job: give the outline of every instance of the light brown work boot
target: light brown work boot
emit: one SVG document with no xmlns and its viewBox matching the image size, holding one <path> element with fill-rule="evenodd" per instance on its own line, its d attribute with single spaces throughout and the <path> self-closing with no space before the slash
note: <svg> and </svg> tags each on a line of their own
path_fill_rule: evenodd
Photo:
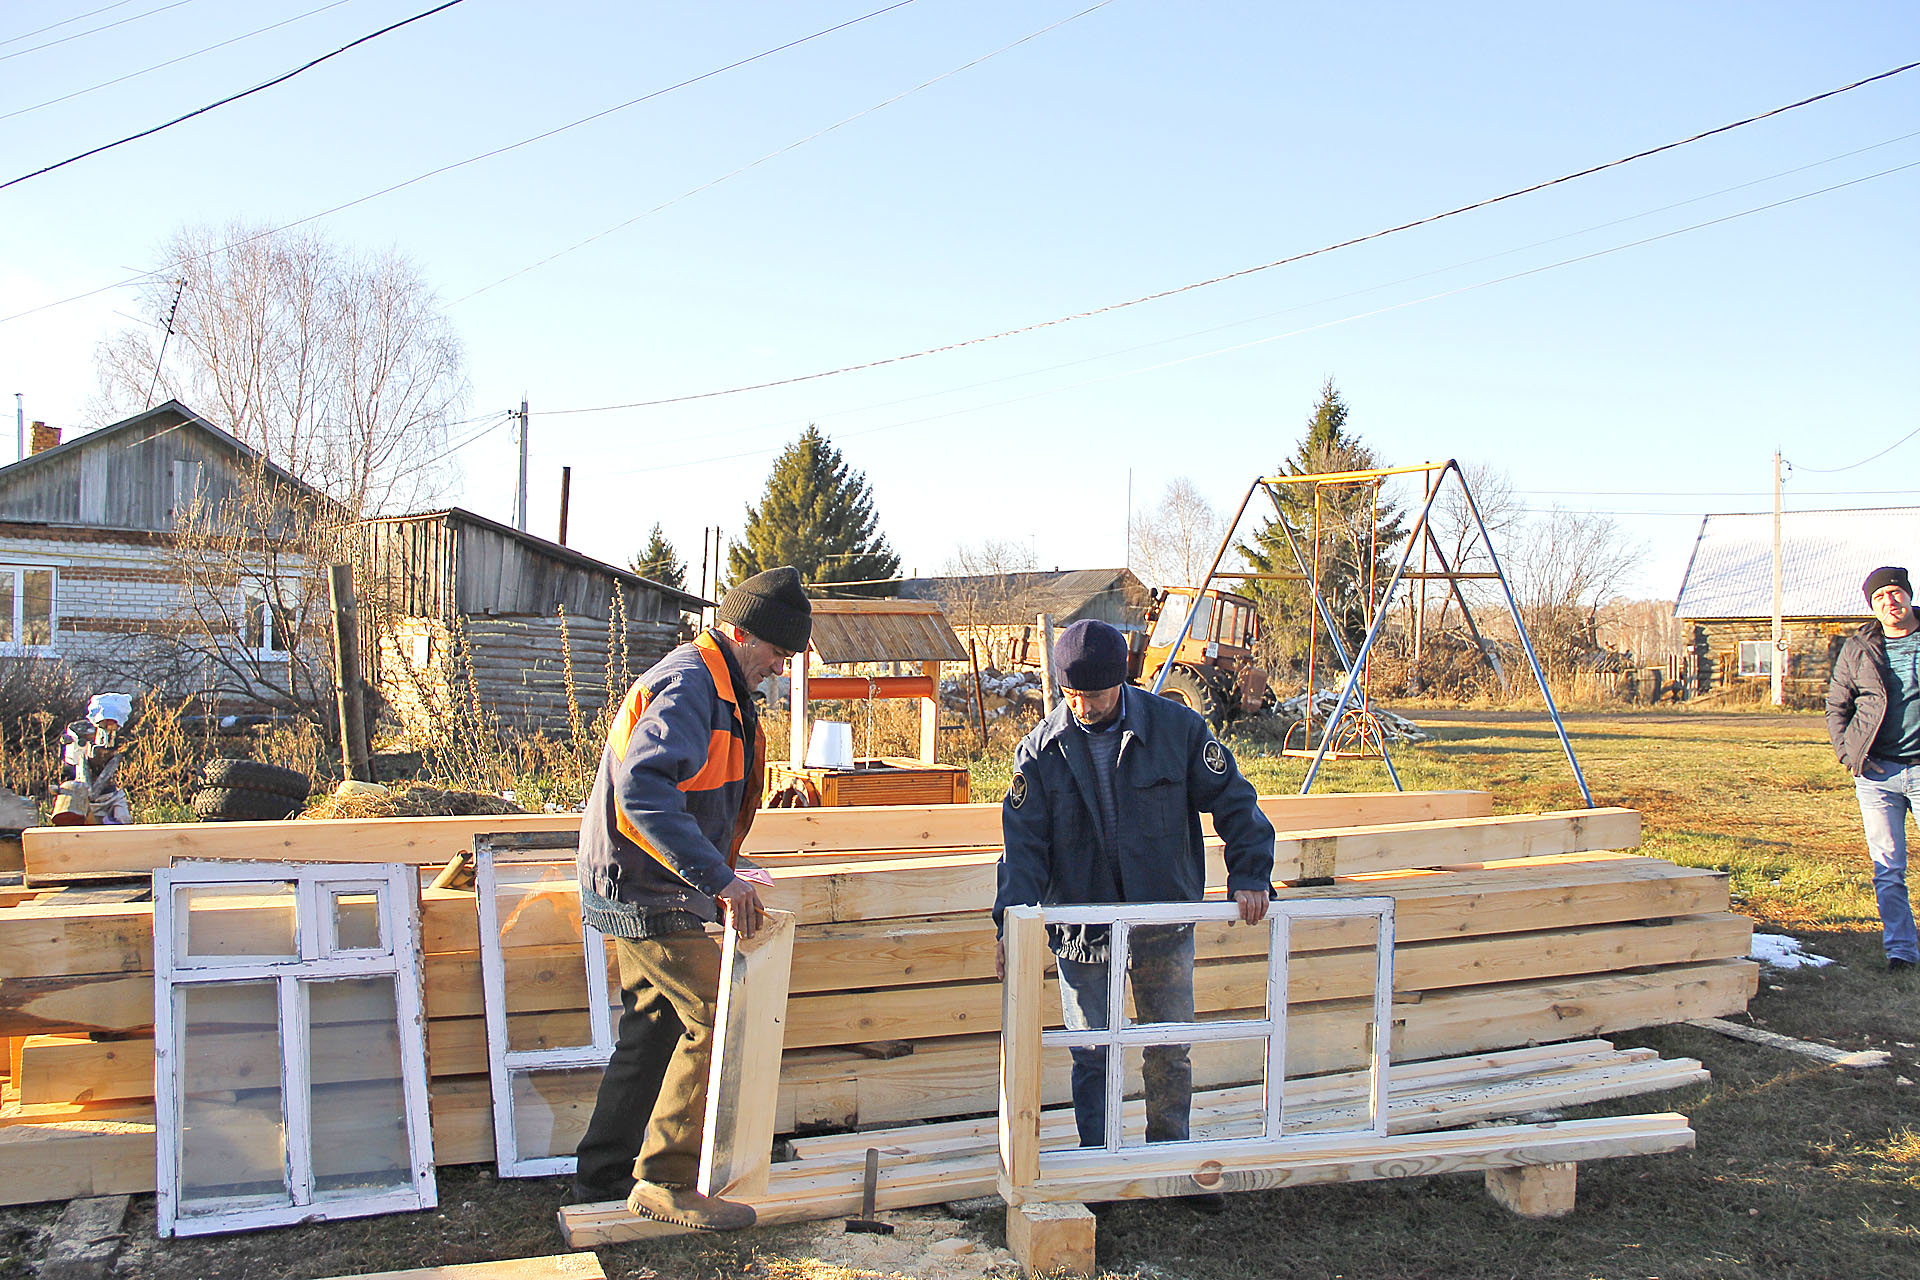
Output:
<svg viewBox="0 0 1920 1280">
<path fill-rule="evenodd" d="M 733 1231 L 753 1226 L 757 1215 L 752 1206 L 702 1194 L 691 1188 L 672 1187 L 642 1180 L 637 1182 L 625 1201 L 629 1212 L 638 1217 L 644 1217 L 698 1230 Z"/>
</svg>

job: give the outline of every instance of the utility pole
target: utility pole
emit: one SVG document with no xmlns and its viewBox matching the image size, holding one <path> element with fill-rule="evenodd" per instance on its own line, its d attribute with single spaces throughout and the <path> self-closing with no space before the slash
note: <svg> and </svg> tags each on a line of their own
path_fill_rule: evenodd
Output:
<svg viewBox="0 0 1920 1280">
<path fill-rule="evenodd" d="M 560 510 L 558 526 L 558 542 L 562 547 L 567 544 L 571 478 L 571 466 L 563 466 L 560 496 Z"/>
<path fill-rule="evenodd" d="M 23 393 L 16 392 L 16 409 L 18 444 L 17 460 L 23 460 L 27 455 L 26 434 Z"/>
<path fill-rule="evenodd" d="M 1783 620 L 1783 553 L 1782 530 L 1783 463 L 1781 452 L 1777 449 L 1773 456 L 1772 586 L 1771 672 L 1771 702 L 1776 707 L 1784 705 L 1784 668 L 1786 659 Z"/>
<path fill-rule="evenodd" d="M 528 528 L 528 426 L 529 414 L 527 398 L 524 394 L 519 413 L 519 457 L 516 508 L 516 528 L 524 533 Z"/>
<path fill-rule="evenodd" d="M 713 529 L 709 526 L 702 526 L 702 554 L 700 575 L 697 593 L 703 600 L 709 598 L 708 583 L 709 558 L 708 560 L 710 536 Z M 706 626 L 706 608 L 704 604 L 699 609 L 701 628 Z"/>
</svg>

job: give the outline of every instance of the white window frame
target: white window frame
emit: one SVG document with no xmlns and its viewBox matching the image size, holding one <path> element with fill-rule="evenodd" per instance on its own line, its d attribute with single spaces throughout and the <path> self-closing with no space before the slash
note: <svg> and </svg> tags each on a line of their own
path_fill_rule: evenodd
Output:
<svg viewBox="0 0 1920 1280">
<path fill-rule="evenodd" d="M 1770 677 L 1778 653 L 1771 640 L 1738 641 L 1737 656 L 1737 671 L 1740 676 Z M 1749 662 L 1749 653 L 1754 655 L 1757 661 Z"/>
<path fill-rule="evenodd" d="M 10 621 L 15 639 L 0 641 L 0 656 L 57 656 L 60 636 L 60 568 L 55 564 L 12 561 L 0 564 L 0 574 L 12 575 L 13 581 L 13 615 Z M 24 578 L 28 572 L 48 572 L 51 576 L 48 621 L 48 640 L 46 644 L 28 644 L 18 638 L 25 634 L 25 601 Z"/>
<path fill-rule="evenodd" d="M 1263 1017 L 1205 1022 L 1128 1025 L 1123 1017 L 1130 931 L 1137 926 L 1232 921 L 1240 917 L 1236 903 L 1111 905 L 1044 908 L 1046 924 L 1110 924 L 1106 1030 L 1041 1030 L 1037 1027 L 1003 1027 L 1003 1037 L 1010 1042 L 1038 1032 L 1042 1048 L 1106 1047 L 1106 1133 L 1102 1146 L 1039 1152 L 1041 1178 L 1108 1168 L 1148 1149 L 1154 1157 L 1190 1155 L 1205 1161 L 1229 1148 L 1237 1155 L 1282 1154 L 1298 1148 L 1324 1147 L 1329 1140 L 1386 1137 L 1395 899 L 1386 897 L 1275 900 L 1270 904 L 1267 926 L 1270 931 L 1266 1001 Z M 1292 924 L 1296 921 L 1372 917 L 1376 922 L 1371 1054 L 1365 1128 L 1346 1125 L 1334 1130 L 1301 1130 L 1283 1136 L 1288 965 Z M 1152 1144 L 1150 1148 L 1123 1144 L 1124 1050 L 1147 1045 L 1267 1039 L 1262 1133 L 1259 1138 L 1194 1140 Z M 1010 1043 L 1007 1054 L 1020 1052 Z"/>
<path fill-rule="evenodd" d="M 431 1208 L 437 1203 L 428 1102 L 424 1009 L 422 1004 L 417 870 L 407 865 L 184 861 L 153 872 L 155 1013 L 155 1095 L 158 1229 L 161 1236 L 196 1235 Z M 235 1208 L 207 1209 L 181 1204 L 181 1130 L 184 1123 L 180 995 L 183 988 L 207 983 L 275 982 L 282 1063 L 280 1082 L 287 1158 L 284 1181 L 288 1203 L 261 1206 L 251 1197 Z M 307 988 L 310 981 L 359 977 L 392 977 L 410 1165 L 407 1187 L 353 1196 L 315 1198 L 312 1169 Z M 293 883 L 297 956 L 189 956 L 185 949 L 186 914 L 174 911 L 175 889 L 182 886 Z M 377 893 L 383 944 L 369 949 L 336 949 L 330 895 L 340 891 Z"/>
<path fill-rule="evenodd" d="M 241 585 L 240 594 L 240 615 L 238 636 L 241 649 L 256 660 L 271 662 L 284 662 L 290 659 L 290 652 L 284 645 L 284 637 L 279 636 L 280 621 L 276 613 L 276 584 L 272 582 L 252 582 Z M 262 636 L 266 642 L 262 647 L 248 644 L 248 632 L 252 610 L 256 602 L 260 605 L 262 617 Z"/>
<path fill-rule="evenodd" d="M 508 1049 L 506 976 L 498 913 L 497 853 L 491 842 L 483 838 L 475 842 L 475 869 L 484 1006 L 498 1176 L 509 1179 L 573 1174 L 578 1161 L 575 1155 L 522 1156 L 518 1149 L 512 1078 L 515 1073 L 535 1070 L 605 1068 L 616 1043 L 610 1009 L 611 990 L 597 1000 L 593 993 L 607 989 L 608 950 L 602 933 L 583 921 L 581 960 L 587 978 L 589 1043 L 532 1050 Z M 515 848 L 504 861 L 563 864 L 567 850 L 556 848 Z"/>
</svg>

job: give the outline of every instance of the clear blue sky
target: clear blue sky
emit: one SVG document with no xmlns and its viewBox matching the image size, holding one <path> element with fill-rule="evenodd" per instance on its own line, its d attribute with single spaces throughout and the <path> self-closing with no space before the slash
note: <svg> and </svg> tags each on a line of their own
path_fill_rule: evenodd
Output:
<svg viewBox="0 0 1920 1280">
<path fill-rule="evenodd" d="M 574 415 L 545 412 L 716 391 L 900 355 L 1065 316 L 1309 250 L 1681 138 L 1920 59 L 1920 8 L 1909 3 L 1485 4 L 1110 3 L 704 190 L 703 185 L 1086 9 L 1092 0 L 919 0 L 829 35 L 319 220 L 337 242 L 405 251 L 440 291 L 467 346 L 474 416 L 533 402 L 533 528 L 552 535 L 562 464 L 574 466 L 572 543 L 624 561 L 656 518 L 695 565 L 704 524 L 737 532 L 777 450 L 815 421 L 870 478 L 885 531 L 910 571 L 935 572 L 957 543 L 1011 537 L 1063 568 L 1121 563 L 1129 474 L 1137 507 L 1182 474 L 1224 508 L 1292 449 L 1322 379 L 1335 378 L 1361 437 L 1392 464 L 1455 456 L 1506 467 L 1529 503 L 1619 512 L 1650 551 L 1634 593 L 1672 596 L 1702 512 L 1765 508 L 1775 446 L 1803 468 L 1789 482 L 1789 506 L 1902 505 L 1920 500 L 1920 439 L 1867 466 L 1826 477 L 1916 429 L 1919 167 L 1920 132 L 1920 70 L 1674 151 L 1445 222 L 1150 304 L 886 368 L 660 408 Z M 0 316 L 87 292 L 158 265 L 157 246 L 181 222 L 292 221 L 872 12 L 886 1 L 544 5 L 469 0 L 242 102 L 0 193 Z M 238 91 L 424 7 L 429 0 L 348 0 L 273 31 L 112 87 L 0 120 L 0 181 Z M 107 0 L 0 5 L 0 116 L 306 12 L 328 0 L 185 0 L 139 0 L 18 40 Z M 128 321 L 125 287 L 0 324 L 0 405 L 71 427 L 87 422 L 94 344 Z M 513 438 L 501 428 L 465 448 L 459 503 L 502 519 L 511 511 Z M 474 290 L 640 214 L 631 225 L 483 293 Z"/>
</svg>

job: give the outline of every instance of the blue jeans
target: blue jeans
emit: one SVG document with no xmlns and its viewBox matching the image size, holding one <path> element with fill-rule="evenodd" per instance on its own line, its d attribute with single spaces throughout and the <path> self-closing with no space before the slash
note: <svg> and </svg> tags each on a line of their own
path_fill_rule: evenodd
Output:
<svg viewBox="0 0 1920 1280">
<path fill-rule="evenodd" d="M 1870 758 L 1864 763 L 1865 776 L 1855 778 L 1856 793 L 1862 816 L 1868 850 L 1874 869 L 1873 879 L 1886 957 L 1890 960 L 1920 961 L 1914 916 L 1906 879 L 1907 854 L 1906 821 L 1920 795 L 1920 766 L 1901 765 Z"/>
<path fill-rule="evenodd" d="M 1194 934 L 1191 925 L 1135 927 L 1129 937 L 1129 972 L 1138 1023 L 1194 1022 L 1193 986 Z M 1144 1048 L 1142 1070 L 1147 1119 L 1146 1140 L 1150 1143 L 1188 1140 L 1192 1076 L 1187 1044 L 1163 1044 Z M 1058 958 L 1064 1024 L 1068 1030 L 1107 1029 L 1109 965 Z M 1081 1147 L 1105 1144 L 1106 1091 L 1106 1048 L 1072 1048 L 1071 1092 Z"/>
</svg>

